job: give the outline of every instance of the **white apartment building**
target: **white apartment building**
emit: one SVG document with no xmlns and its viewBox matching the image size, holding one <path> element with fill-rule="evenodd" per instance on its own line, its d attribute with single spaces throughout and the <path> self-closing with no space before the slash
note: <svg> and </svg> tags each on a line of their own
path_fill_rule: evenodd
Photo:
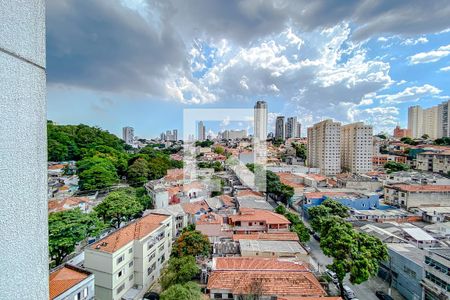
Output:
<svg viewBox="0 0 450 300">
<path fill-rule="evenodd" d="M 363 122 L 358 122 L 342 126 L 341 134 L 341 166 L 343 170 L 357 174 L 368 172 L 372 170 L 373 142 L 373 127 L 369 125 L 365 125 Z"/>
<path fill-rule="evenodd" d="M 433 139 L 450 136 L 450 118 L 449 109 L 450 99 L 436 106 L 424 109 L 419 106 L 415 106 L 409 107 L 408 112 L 408 128 L 410 131 L 413 138 L 420 138 L 423 134 L 428 134 L 431 139 Z"/>
<path fill-rule="evenodd" d="M 134 143 L 134 128 L 132 127 L 123 127 L 123 131 L 122 132 L 123 136 L 123 140 L 124 140 L 126 144 L 131 145 Z"/>
<path fill-rule="evenodd" d="M 329 119 L 321 122 L 317 123 L 312 127 L 308 128 L 308 166 L 311 167 L 320 168 L 322 174 L 327 175 L 335 175 L 341 172 L 341 161 L 340 157 L 341 153 L 341 123 L 333 121 Z"/>
<path fill-rule="evenodd" d="M 439 105 L 438 106 L 438 125 L 437 123 L 438 131 L 438 137 L 450 137 L 450 113 L 449 115 L 450 100 L 446 101 L 445 101 Z"/>
<path fill-rule="evenodd" d="M 279 116 L 276 118 L 275 129 L 275 139 L 279 139 L 284 140 L 285 136 L 285 131 L 284 116 Z"/>
<path fill-rule="evenodd" d="M 297 123 L 297 133 L 296 138 L 301 138 L 301 125 L 298 121 Z"/>
<path fill-rule="evenodd" d="M 287 119 L 286 126 L 286 139 L 292 138 L 296 138 L 298 135 L 298 126 L 297 118 L 295 117 L 290 117 Z"/>
<path fill-rule="evenodd" d="M 418 138 L 422 136 L 423 134 L 423 109 L 419 106 L 413 106 L 408 108 L 408 128 L 411 132 L 412 138 Z"/>
<path fill-rule="evenodd" d="M 95 275 L 95 299 L 103 300 L 140 299 L 152 283 L 159 278 L 162 269 L 169 257 L 172 245 L 173 220 L 172 216 L 156 214 L 150 214 L 125 226 L 89 247 L 85 251 L 84 267 Z"/>
<path fill-rule="evenodd" d="M 229 139 L 233 140 L 238 139 L 242 139 L 247 137 L 247 132 L 244 128 L 243 130 L 225 130 L 222 134 L 222 138 L 225 139 L 229 140 Z"/>
<path fill-rule="evenodd" d="M 197 138 L 199 141 L 203 141 L 206 140 L 206 129 L 204 125 L 203 121 L 200 121 L 198 124 L 198 129 Z"/>
<path fill-rule="evenodd" d="M 265 141 L 267 137 L 267 130 L 268 114 L 268 110 L 267 103 L 264 101 L 257 101 L 257 102 L 254 107 L 254 137 L 259 140 L 261 141 Z"/>
</svg>

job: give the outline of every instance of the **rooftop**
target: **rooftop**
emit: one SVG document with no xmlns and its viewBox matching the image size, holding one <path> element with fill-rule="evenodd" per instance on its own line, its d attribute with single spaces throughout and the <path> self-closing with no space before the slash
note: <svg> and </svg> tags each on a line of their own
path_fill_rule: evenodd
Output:
<svg viewBox="0 0 450 300">
<path fill-rule="evenodd" d="M 269 252 L 285 253 L 290 254 L 294 254 L 298 253 L 307 254 L 306 250 L 302 248 L 300 244 L 296 241 L 283 241 L 281 244 L 279 241 L 265 240 L 248 240 L 239 240 L 241 251 Z"/>
<path fill-rule="evenodd" d="M 425 254 L 424 250 L 422 250 L 413 245 L 405 243 L 388 243 L 386 244 L 389 250 L 396 252 L 401 255 L 405 257 L 419 265 L 422 266 L 425 260 L 424 254 L 425 256 Z"/>
<path fill-rule="evenodd" d="M 429 251 L 438 255 L 450 261 L 450 249 L 448 248 L 435 248 L 433 249 L 429 249 Z"/>
<path fill-rule="evenodd" d="M 241 208 L 239 214 L 229 216 L 229 218 L 232 222 L 241 221 L 264 221 L 268 224 L 290 224 L 290 222 L 287 218 L 282 215 L 266 210 L 259 209 Z"/>
<path fill-rule="evenodd" d="M 262 240 L 281 241 L 299 241 L 298 235 L 292 232 L 286 232 L 268 233 L 256 232 L 258 233 L 244 234 L 233 234 L 233 240 L 237 241 L 238 240 Z"/>
<path fill-rule="evenodd" d="M 397 184 L 393 184 L 395 185 L 391 185 L 387 186 L 387 187 L 396 189 L 401 191 L 410 192 L 450 192 L 450 185 L 417 185 Z"/>
<path fill-rule="evenodd" d="M 182 203 L 181 205 L 185 213 L 191 214 L 195 214 L 200 211 L 202 210 L 206 212 L 206 210 L 207 212 L 210 208 L 205 200 L 200 200 L 202 201 L 197 201 L 189 203 Z"/>
<path fill-rule="evenodd" d="M 305 271 L 308 269 L 305 265 L 294 262 L 280 260 L 276 258 L 264 258 L 242 257 L 218 257 L 213 259 L 213 270 L 224 271 L 226 270 L 231 271 L 249 271 L 256 270 L 260 271 L 264 270 L 269 271 Z"/>
<path fill-rule="evenodd" d="M 67 264 L 58 269 L 50 273 L 49 278 L 49 292 L 51 300 L 62 294 L 69 289 L 87 278 L 91 275 L 91 273 L 83 269 Z"/>
<path fill-rule="evenodd" d="M 162 223 L 172 216 L 164 215 L 154 214 L 150 214 L 143 217 L 119 229 L 113 233 L 90 246 L 91 249 L 104 252 L 113 253 L 128 244 L 134 240 L 139 240 L 143 238 L 160 227 Z"/>
</svg>

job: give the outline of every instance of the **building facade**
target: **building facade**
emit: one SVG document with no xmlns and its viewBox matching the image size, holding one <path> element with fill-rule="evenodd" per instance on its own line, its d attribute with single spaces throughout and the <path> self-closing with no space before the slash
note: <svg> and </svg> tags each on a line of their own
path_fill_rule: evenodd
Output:
<svg viewBox="0 0 450 300">
<path fill-rule="evenodd" d="M 197 138 L 199 141 L 203 141 L 206 140 L 206 129 L 202 120 L 198 123 L 198 127 L 197 130 L 198 130 L 197 134 Z"/>
<path fill-rule="evenodd" d="M 438 105 L 438 125 L 437 123 L 438 131 L 438 137 L 450 137 L 450 113 L 449 115 L 450 100 L 448 100 Z"/>
<path fill-rule="evenodd" d="M 122 137 L 126 144 L 131 145 L 134 143 L 134 128 L 132 127 L 126 126 L 128 127 L 123 127 L 122 133 Z"/>
<path fill-rule="evenodd" d="M 450 99 L 436 106 L 425 109 L 419 106 L 415 106 L 409 107 L 408 112 L 408 128 L 413 138 L 419 138 L 426 133 L 432 139 L 450 136 L 450 118 L 449 109 Z"/>
<path fill-rule="evenodd" d="M 413 138 L 418 138 L 422 136 L 423 134 L 423 109 L 419 106 L 413 106 L 408 108 L 408 130 L 410 131 L 412 139 Z"/>
<path fill-rule="evenodd" d="M 295 117 L 290 117 L 287 119 L 286 126 L 286 134 L 285 132 L 286 139 L 295 138 L 298 136 L 298 126 L 297 118 Z"/>
<path fill-rule="evenodd" d="M 84 265 L 86 269 L 95 274 L 95 299 L 102 300 L 141 299 L 151 284 L 159 278 L 161 271 L 170 255 L 172 243 L 172 216 L 155 214 L 150 214 L 119 229 L 105 238 L 97 242 L 85 250 L 85 260 Z"/>
<path fill-rule="evenodd" d="M 361 122 L 350 124 L 342 126 L 341 135 L 341 168 L 346 171 L 357 174 L 366 173 L 372 170 L 373 142 L 373 129 L 371 125 L 366 125 Z"/>
<path fill-rule="evenodd" d="M 450 299 L 450 250 L 447 248 L 437 249 L 429 249 L 425 255 L 425 278 L 423 279 L 424 295 L 424 300 L 446 300 Z"/>
<path fill-rule="evenodd" d="M 308 139 L 307 143 L 308 149 L 308 166 L 311 167 L 319 168 L 321 173 L 325 175 L 335 175 L 341 172 L 341 123 L 335 122 L 331 120 L 326 120 L 316 124 L 312 127 L 308 128 Z"/>
<path fill-rule="evenodd" d="M 417 154 L 416 159 L 416 169 L 423 171 L 430 171 L 436 173 L 442 173 L 447 174 L 450 170 L 450 151 L 441 151 L 437 152 L 424 152 Z"/>
<path fill-rule="evenodd" d="M 384 199 L 387 204 L 406 209 L 423 207 L 428 206 L 448 206 L 450 197 L 450 185 L 419 185 L 397 184 L 387 185 L 384 188 Z"/>
<path fill-rule="evenodd" d="M 285 127 L 284 116 L 279 116 L 276 118 L 275 129 L 275 139 L 277 139 L 284 140 L 285 136 Z"/>
<path fill-rule="evenodd" d="M 409 129 L 405 128 L 400 128 L 400 127 L 398 124 L 394 129 L 393 134 L 394 138 L 400 139 L 404 137 L 411 137 L 411 134 Z"/>
<path fill-rule="evenodd" d="M 268 112 L 268 107 L 266 102 L 264 101 L 257 101 L 257 102 L 254 107 L 254 137 L 260 141 L 262 141 L 266 140 L 267 136 L 267 132 Z"/>
</svg>

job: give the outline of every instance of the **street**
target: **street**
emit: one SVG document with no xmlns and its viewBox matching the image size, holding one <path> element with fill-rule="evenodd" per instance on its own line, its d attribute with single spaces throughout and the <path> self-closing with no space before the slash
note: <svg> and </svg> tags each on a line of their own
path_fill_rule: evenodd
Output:
<svg viewBox="0 0 450 300">
<path fill-rule="evenodd" d="M 360 300 L 379 300 L 374 293 L 379 290 L 383 291 L 387 293 L 388 289 L 388 283 L 376 276 L 371 278 L 367 281 L 363 283 L 358 285 L 354 285 L 349 282 L 348 278 L 344 278 L 344 284 L 350 287 L 355 293 L 356 297 Z M 311 253 L 310 254 L 312 259 L 311 263 L 315 269 L 319 268 L 319 272 L 324 272 L 327 265 L 332 263 L 332 259 L 323 254 L 318 241 L 317 242 L 312 236 L 310 240 L 307 244 L 311 249 Z M 393 288 L 391 295 L 395 300 L 404 300 L 404 298 Z M 339 293 L 337 286 L 334 292 L 338 295 Z M 309 225 L 305 220 L 305 224 L 309 227 Z M 331 291 L 333 292 L 333 288 Z"/>
</svg>

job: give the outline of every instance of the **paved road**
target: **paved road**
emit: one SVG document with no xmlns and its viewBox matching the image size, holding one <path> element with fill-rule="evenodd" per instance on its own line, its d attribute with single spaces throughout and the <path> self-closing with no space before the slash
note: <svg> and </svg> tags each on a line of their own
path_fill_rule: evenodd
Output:
<svg viewBox="0 0 450 300">
<path fill-rule="evenodd" d="M 349 282 L 348 278 L 344 279 L 344 285 L 348 285 L 355 293 L 357 298 L 361 300 L 379 300 L 375 295 L 375 291 L 380 290 L 387 292 L 388 288 L 388 284 L 379 277 L 373 277 L 365 282 L 361 284 L 357 285 L 353 285 Z M 316 271 L 319 266 L 320 273 L 321 272 L 325 271 L 326 265 L 331 264 L 333 259 L 323 254 L 319 244 L 315 239 L 311 237 L 311 241 L 307 243 L 311 249 L 311 256 L 313 261 L 311 263 Z M 392 289 L 392 297 L 396 300 L 405 300 L 395 289 Z M 331 288 L 331 293 L 336 293 L 335 295 L 339 294 L 338 288 Z"/>
</svg>

